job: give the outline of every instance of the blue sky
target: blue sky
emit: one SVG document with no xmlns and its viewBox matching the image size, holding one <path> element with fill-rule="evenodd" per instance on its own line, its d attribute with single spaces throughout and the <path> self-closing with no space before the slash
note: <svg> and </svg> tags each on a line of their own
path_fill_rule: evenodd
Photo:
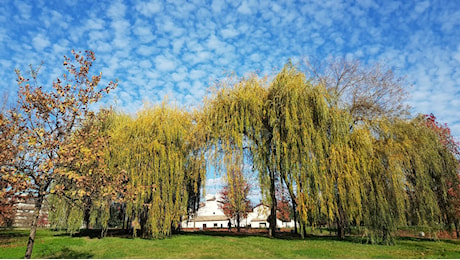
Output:
<svg viewBox="0 0 460 260">
<path fill-rule="evenodd" d="M 119 79 L 119 87 L 103 100 L 104 104 L 114 104 L 128 112 L 134 112 L 141 108 L 144 102 L 157 103 L 166 95 L 172 100 L 188 108 L 200 105 L 207 90 L 215 81 L 233 72 L 240 76 L 250 72 L 269 74 L 279 69 L 288 59 L 299 60 L 303 57 L 311 55 L 324 59 L 330 56 L 346 56 L 360 59 L 367 64 L 382 60 L 392 67 L 411 84 L 409 104 L 413 113 L 434 113 L 441 122 L 448 123 L 456 137 L 460 137 L 460 2 L 455 0 L 423 1 L 362 0 L 350 1 L 329 1 L 325 0 L 299 1 L 282 0 L 226 1 L 222 0 L 192 1 L 96 1 L 52 0 L 18 1 L 0 0 L 0 93 L 8 92 L 14 97 L 16 88 L 14 68 L 27 70 L 29 64 L 36 65 L 45 60 L 40 79 L 43 85 L 50 86 L 52 81 L 63 72 L 62 62 L 64 55 L 69 55 L 71 50 L 94 50 L 97 59 L 92 73 L 103 72 L 103 83 L 115 79 Z"/>
</svg>

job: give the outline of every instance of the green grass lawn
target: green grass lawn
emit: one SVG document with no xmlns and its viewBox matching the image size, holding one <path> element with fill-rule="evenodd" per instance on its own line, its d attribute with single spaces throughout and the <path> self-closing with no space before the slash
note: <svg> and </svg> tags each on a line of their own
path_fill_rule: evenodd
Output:
<svg viewBox="0 0 460 260">
<path fill-rule="evenodd" d="M 406 238 L 398 240 L 395 246 L 371 245 L 347 241 L 339 241 L 329 237 L 315 237 L 304 240 L 298 239 L 287 239 L 277 238 L 271 239 L 262 236 L 236 235 L 231 235 L 223 233 L 187 233 L 176 235 L 168 239 L 156 240 L 136 239 L 116 237 L 108 237 L 103 239 L 91 238 L 87 236 L 77 237 L 70 237 L 61 232 L 56 232 L 48 230 L 38 230 L 32 258 L 460 258 L 460 240 L 446 240 L 436 241 Z M 28 231 L 12 231 L 2 230 L 0 234 L 0 258 L 23 258 L 28 235 Z"/>
</svg>

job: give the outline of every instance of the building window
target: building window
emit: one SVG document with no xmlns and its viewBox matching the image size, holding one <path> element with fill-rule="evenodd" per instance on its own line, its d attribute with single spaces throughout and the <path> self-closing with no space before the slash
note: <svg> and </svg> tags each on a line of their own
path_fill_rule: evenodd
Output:
<svg viewBox="0 0 460 260">
<path fill-rule="evenodd" d="M 216 223 L 214 223 L 214 228 L 217 228 L 218 226 L 218 224 Z"/>
<path fill-rule="evenodd" d="M 263 223 L 259 223 L 259 227 L 262 228 L 266 228 L 266 223 L 265 222 Z"/>
<path fill-rule="evenodd" d="M 220 227 L 223 228 L 223 224 L 221 224 Z"/>
<path fill-rule="evenodd" d="M 206 227 L 206 224 L 203 224 L 203 229 L 207 228 Z"/>
</svg>

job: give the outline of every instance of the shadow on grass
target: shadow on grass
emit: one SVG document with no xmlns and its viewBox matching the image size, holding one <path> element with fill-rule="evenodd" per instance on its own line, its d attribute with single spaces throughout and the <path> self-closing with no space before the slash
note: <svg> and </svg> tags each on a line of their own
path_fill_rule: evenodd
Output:
<svg viewBox="0 0 460 260">
<path fill-rule="evenodd" d="M 238 238 L 253 237 L 264 237 L 268 238 L 268 232 L 263 230 L 255 232 L 247 232 L 217 231 L 201 230 L 197 231 L 190 232 L 186 231 L 182 231 L 177 234 L 182 235 L 188 236 L 198 235 L 202 235 L 224 237 L 234 237 Z M 336 236 L 320 235 L 315 235 L 307 234 L 304 239 L 300 236 L 302 235 L 289 232 L 276 232 L 274 239 L 288 240 L 338 240 Z M 356 241 L 353 242 L 356 243 Z"/>
<path fill-rule="evenodd" d="M 74 237 L 88 237 L 91 239 L 97 238 L 100 239 L 101 237 L 101 229 L 81 229 L 81 230 L 71 235 L 67 233 L 62 233 L 54 235 L 54 236 L 61 237 L 69 236 Z M 130 238 L 132 238 L 132 236 L 128 230 L 120 229 L 109 229 L 107 232 L 106 237 Z"/>
<path fill-rule="evenodd" d="M 0 239 L 5 238 L 12 238 L 21 237 L 25 237 L 29 235 L 28 230 L 1 230 L 0 235 Z"/>
<path fill-rule="evenodd" d="M 48 256 L 48 258 L 59 259 L 84 259 L 93 258 L 94 256 L 93 254 L 86 252 L 78 252 L 68 248 L 69 247 L 65 247 L 61 249 L 63 250 L 57 251 L 54 255 Z"/>
</svg>

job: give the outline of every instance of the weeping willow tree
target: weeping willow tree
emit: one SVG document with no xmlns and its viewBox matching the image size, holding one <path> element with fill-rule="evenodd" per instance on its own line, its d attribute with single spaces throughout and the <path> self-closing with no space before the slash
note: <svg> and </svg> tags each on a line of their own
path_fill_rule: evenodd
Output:
<svg viewBox="0 0 460 260">
<path fill-rule="evenodd" d="M 408 195 L 409 204 L 408 217 L 412 224 L 417 225 L 435 227 L 439 224 L 450 224 L 449 213 L 452 209 L 452 205 L 449 201 L 448 189 L 451 183 L 458 183 L 458 161 L 448 148 L 442 144 L 438 134 L 426 125 L 423 117 L 418 117 L 409 122 L 398 122 L 394 127 L 394 137 L 401 147 L 404 158 L 402 165 L 406 183 L 405 189 Z"/>
<path fill-rule="evenodd" d="M 325 90 L 319 86 L 314 87 L 307 82 L 305 76 L 288 63 L 276 76 L 268 89 L 269 93 L 264 109 L 267 113 L 266 128 L 270 133 L 271 138 L 267 145 L 267 161 L 280 177 L 286 185 L 292 200 L 298 207 L 301 226 L 305 231 L 305 223 L 312 217 L 316 218 L 321 212 L 318 203 L 320 198 L 321 172 L 325 168 L 317 163 L 317 157 L 324 157 L 327 125 L 328 107 L 325 98 Z"/>
<path fill-rule="evenodd" d="M 355 152 L 359 161 L 357 165 L 360 173 L 363 223 L 368 229 L 369 242 L 388 243 L 393 243 L 398 227 L 407 225 L 420 226 L 426 231 L 435 231 L 443 225 L 448 225 L 453 222 L 449 217 L 453 210 L 449 195 L 449 183 L 458 183 L 457 168 L 458 162 L 453 154 L 441 144 L 440 139 L 432 129 L 428 128 L 420 116 L 409 121 L 398 119 L 383 119 L 374 122 L 372 126 L 363 127 L 353 132 L 351 142 L 351 146 Z"/>
<path fill-rule="evenodd" d="M 109 153 L 111 160 L 109 168 L 125 172 L 128 178 L 127 188 L 123 200 L 126 205 L 126 211 L 136 230 L 138 222 L 142 237 L 152 237 L 157 238 L 171 235 L 172 228 L 177 226 L 182 216 L 186 215 L 189 195 L 198 192 L 201 180 L 205 179 L 205 171 L 204 154 L 200 152 L 200 138 L 196 129 L 197 124 L 192 121 L 192 117 L 189 113 L 179 109 L 170 107 L 163 103 L 161 106 L 143 109 L 134 117 L 119 115 L 115 121 L 110 144 Z"/>
<path fill-rule="evenodd" d="M 236 179 L 227 173 L 232 173 L 236 169 L 241 169 L 246 151 L 258 172 L 262 183 L 268 183 L 269 186 L 273 179 L 273 185 L 270 189 L 269 195 L 275 195 L 274 190 L 275 171 L 268 167 L 268 158 L 260 155 L 266 151 L 266 149 L 270 135 L 265 126 L 266 120 L 266 116 L 263 109 L 267 98 L 266 80 L 259 78 L 255 75 L 252 75 L 247 78 L 242 80 L 237 80 L 231 79 L 221 82 L 218 89 L 211 98 L 205 99 L 205 103 L 203 109 L 203 122 L 205 123 L 207 131 L 207 142 L 208 150 L 211 150 L 209 159 L 216 167 L 220 171 L 224 170 L 227 174 L 227 180 L 230 182 L 228 186 L 233 186 Z M 275 225 L 271 222 L 270 236 L 272 236 Z M 272 208 L 273 213 L 276 208 L 276 200 L 272 200 L 275 204 Z M 267 194 L 267 189 L 262 189 L 265 198 Z"/>
<path fill-rule="evenodd" d="M 339 237 L 343 238 L 345 229 L 350 222 L 360 222 L 361 216 L 361 192 L 360 173 L 357 168 L 357 155 L 350 145 L 353 120 L 347 111 L 339 108 L 331 102 L 331 98 L 323 85 L 313 85 L 308 82 L 304 74 L 288 63 L 273 81 L 269 89 L 270 93 L 266 109 L 273 138 L 271 143 L 272 153 L 270 161 L 278 171 L 298 207 L 301 226 L 304 230 L 307 223 L 314 226 L 320 221 L 325 219 L 336 223 Z"/>
</svg>

